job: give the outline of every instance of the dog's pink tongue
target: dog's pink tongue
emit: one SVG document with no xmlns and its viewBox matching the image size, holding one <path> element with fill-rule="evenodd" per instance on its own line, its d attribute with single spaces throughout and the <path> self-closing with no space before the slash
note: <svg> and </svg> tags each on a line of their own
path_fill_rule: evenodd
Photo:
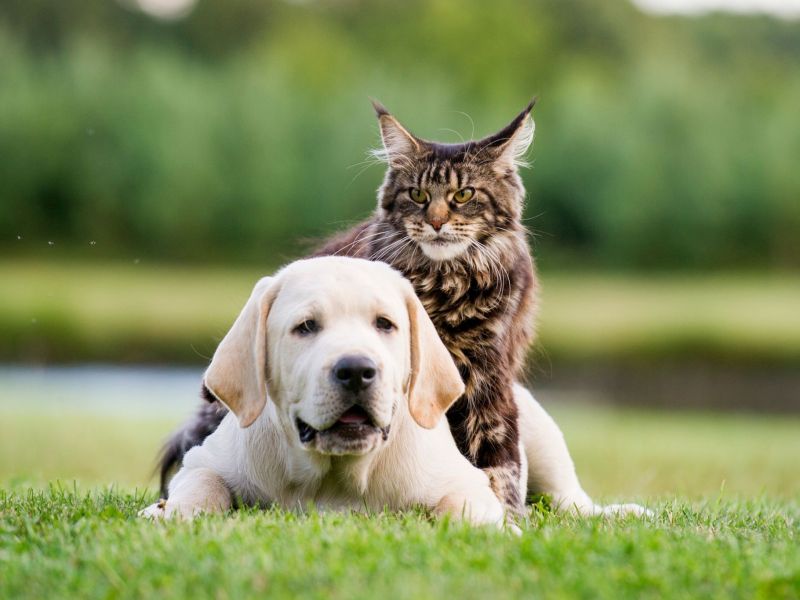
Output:
<svg viewBox="0 0 800 600">
<path fill-rule="evenodd" d="M 368 416 L 363 409 L 354 406 L 343 413 L 339 420 L 340 423 L 349 424 L 362 424 L 367 423 L 369 419 Z"/>
</svg>

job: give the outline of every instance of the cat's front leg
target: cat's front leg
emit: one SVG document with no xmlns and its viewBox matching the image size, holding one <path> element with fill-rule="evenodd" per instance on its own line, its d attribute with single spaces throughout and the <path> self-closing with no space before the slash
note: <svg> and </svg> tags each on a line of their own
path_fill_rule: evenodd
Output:
<svg viewBox="0 0 800 600">
<path fill-rule="evenodd" d="M 456 441 L 462 453 L 476 466 L 481 469 L 488 475 L 492 489 L 503 504 L 509 514 L 520 515 L 525 513 L 524 494 L 521 489 L 522 471 L 518 424 L 518 413 L 510 386 L 503 386 L 490 395 L 486 394 L 466 396 L 450 409 L 447 416 Z"/>
</svg>

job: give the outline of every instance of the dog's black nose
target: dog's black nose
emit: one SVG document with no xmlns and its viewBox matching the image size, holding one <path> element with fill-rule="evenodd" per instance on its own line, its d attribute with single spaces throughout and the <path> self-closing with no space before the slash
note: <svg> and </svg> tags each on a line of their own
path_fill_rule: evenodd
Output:
<svg viewBox="0 0 800 600">
<path fill-rule="evenodd" d="M 372 384 L 376 377 L 377 373 L 377 365 L 370 359 L 363 356 L 347 356 L 340 359 L 333 367 L 333 378 L 346 389 L 353 392 L 357 392 L 367 388 Z"/>
</svg>

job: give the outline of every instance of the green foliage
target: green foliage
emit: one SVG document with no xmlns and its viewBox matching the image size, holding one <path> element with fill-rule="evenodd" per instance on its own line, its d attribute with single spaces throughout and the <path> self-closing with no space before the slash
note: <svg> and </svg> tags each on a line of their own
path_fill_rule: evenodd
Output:
<svg viewBox="0 0 800 600">
<path fill-rule="evenodd" d="M 89 253 L 92 240 L 108 255 L 279 262 L 304 250 L 303 240 L 341 228 L 371 212 L 382 168 L 373 166 L 360 176 L 366 150 L 377 143 L 377 129 L 366 97 L 379 96 L 416 134 L 451 140 L 488 133 L 506 123 L 534 93 L 541 93 L 533 168 L 524 175 L 531 194 L 527 223 L 541 235 L 537 252 L 548 262 L 633 266 L 797 266 L 800 255 L 800 181 L 795 168 L 800 151 L 800 73 L 797 69 L 800 25 L 764 19 L 714 16 L 694 21 L 648 17 L 621 0 L 601 3 L 578 0 L 481 1 L 300 3 L 269 1 L 201 2 L 185 20 L 161 24 L 104 0 L 91 0 L 78 10 L 54 9 L 49 2 L 8 2 L 0 8 L 0 247 L 21 255 L 51 251 Z"/>
<path fill-rule="evenodd" d="M 519 538 L 491 529 L 471 529 L 451 522 L 432 523 L 422 514 L 399 515 L 293 514 L 280 511 L 245 511 L 229 516 L 203 517 L 192 522 L 154 523 L 135 518 L 136 511 L 153 498 L 110 491 L 84 494 L 55 487 L 46 492 L 0 492 L 0 596 L 19 598 L 60 597 L 105 598 L 151 597 L 238 598 L 259 596 L 329 598 L 508 598 L 529 597 L 642 598 L 689 597 L 794 599 L 800 591 L 800 555 L 796 546 L 798 507 L 792 503 L 728 501 L 692 504 L 679 500 L 660 503 L 653 521 L 589 519 L 582 520 L 535 510 Z"/>
</svg>

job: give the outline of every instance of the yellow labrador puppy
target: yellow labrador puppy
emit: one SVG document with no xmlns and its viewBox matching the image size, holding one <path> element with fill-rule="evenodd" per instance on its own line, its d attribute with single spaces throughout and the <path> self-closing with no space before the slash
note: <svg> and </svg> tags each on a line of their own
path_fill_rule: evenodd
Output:
<svg viewBox="0 0 800 600">
<path fill-rule="evenodd" d="M 503 524 L 504 512 L 485 475 L 459 453 L 443 415 L 464 390 L 461 377 L 409 282 L 384 263 L 341 257 L 325 257 L 293 262 L 274 277 L 260 280 L 243 310 L 218 348 L 204 377 L 205 386 L 231 410 L 214 433 L 184 456 L 183 466 L 170 483 L 168 498 L 141 511 L 144 517 L 169 517 L 228 510 L 235 498 L 252 505 L 275 503 L 286 508 L 303 508 L 311 503 L 321 508 L 382 510 L 421 506 L 476 524 Z M 599 506 L 582 490 L 560 428 L 526 390 L 517 384 L 514 389 L 519 409 L 523 474 L 519 491 L 549 494 L 556 508 L 584 515 L 648 513 L 636 504 Z"/>
<path fill-rule="evenodd" d="M 185 455 L 182 467 L 170 483 L 168 499 L 144 509 L 144 517 L 192 516 L 200 512 L 225 511 L 237 498 L 246 504 L 275 503 L 286 508 L 303 508 L 310 504 L 323 508 L 366 510 L 401 509 L 420 506 L 476 524 L 503 524 L 503 508 L 491 490 L 487 476 L 459 453 L 443 415 L 464 390 L 460 374 L 408 281 L 385 264 L 350 258 L 329 257 L 293 262 L 274 277 L 260 280 L 243 310 L 219 346 L 203 378 L 208 389 L 232 411 L 215 432 Z"/>
</svg>

